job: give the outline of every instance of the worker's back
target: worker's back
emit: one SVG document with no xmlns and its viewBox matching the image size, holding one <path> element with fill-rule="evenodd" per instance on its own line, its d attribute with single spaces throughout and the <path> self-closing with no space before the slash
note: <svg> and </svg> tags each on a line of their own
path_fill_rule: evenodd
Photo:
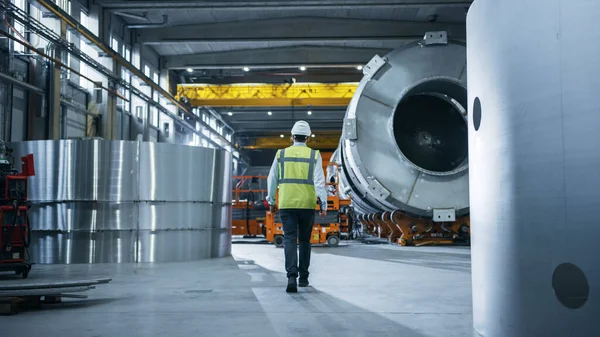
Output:
<svg viewBox="0 0 600 337">
<path fill-rule="evenodd" d="M 319 154 L 319 152 L 304 146 L 292 146 L 277 152 L 277 158 L 279 165 L 279 209 L 314 209 L 316 204 L 317 198 L 314 183 L 314 172 Z"/>
</svg>

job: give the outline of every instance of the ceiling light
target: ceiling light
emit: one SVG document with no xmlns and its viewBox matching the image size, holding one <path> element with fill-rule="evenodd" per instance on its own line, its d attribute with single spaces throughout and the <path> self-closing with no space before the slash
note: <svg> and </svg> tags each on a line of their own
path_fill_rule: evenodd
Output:
<svg viewBox="0 0 600 337">
<path fill-rule="evenodd" d="M 187 68 L 186 71 L 190 73 L 192 73 L 194 70 L 191 68 Z"/>
<path fill-rule="evenodd" d="M 306 67 L 305 66 L 301 66 L 299 69 L 302 71 L 305 71 L 306 69 Z"/>
<path fill-rule="evenodd" d="M 309 110 L 307 113 L 308 115 L 312 115 L 312 111 Z"/>
<path fill-rule="evenodd" d="M 250 68 L 249 67 L 245 67 L 242 69 L 246 72 L 250 71 Z"/>
<path fill-rule="evenodd" d="M 268 114 L 269 116 L 273 114 L 272 113 L 271 111 L 268 111 Z"/>
<path fill-rule="evenodd" d="M 283 133 L 282 135 L 281 133 L 280 138 L 284 138 L 285 137 Z"/>
<path fill-rule="evenodd" d="M 315 138 L 315 134 L 312 134 L 311 137 L 314 138 Z"/>
<path fill-rule="evenodd" d="M 361 65 L 359 65 L 355 68 L 358 70 L 362 70 L 363 68 L 363 66 Z"/>
<path fill-rule="evenodd" d="M 231 116 L 233 115 L 233 112 L 228 112 L 228 115 Z"/>
</svg>

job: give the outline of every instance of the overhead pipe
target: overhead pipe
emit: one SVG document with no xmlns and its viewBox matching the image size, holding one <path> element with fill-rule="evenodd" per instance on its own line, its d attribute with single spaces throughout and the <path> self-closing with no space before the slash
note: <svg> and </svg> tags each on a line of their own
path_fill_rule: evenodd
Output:
<svg viewBox="0 0 600 337">
<path fill-rule="evenodd" d="M 84 28 L 75 20 L 70 18 L 68 14 L 66 13 L 54 3 L 47 0 L 38 0 L 38 3 L 55 15 L 61 20 L 71 27 L 109 56 L 115 60 L 121 65 L 156 91 L 173 103 L 180 109 L 188 113 L 190 113 L 189 109 L 180 102 L 167 91 L 155 83 L 147 76 L 124 58 L 117 52 L 108 47 L 88 30 Z"/>
<path fill-rule="evenodd" d="M 119 16 L 133 19 L 142 20 L 148 20 L 148 12 L 146 11 L 142 13 L 142 15 L 135 14 L 131 13 L 116 11 L 112 14 Z"/>
<path fill-rule="evenodd" d="M 163 20 L 159 23 L 155 23 L 135 24 L 127 24 L 123 25 L 122 32 L 121 36 L 125 36 L 125 30 L 128 29 L 141 29 L 154 28 L 158 28 L 165 27 L 168 23 L 168 15 L 162 15 Z"/>
<path fill-rule="evenodd" d="M 7 75 L 3 73 L 0 73 L 0 81 L 6 81 L 10 83 L 11 84 L 19 86 L 29 91 L 40 95 L 44 95 L 45 93 L 43 89 L 37 87 L 21 81 L 11 76 Z"/>
<path fill-rule="evenodd" d="M 91 82 L 97 84 L 94 80 L 86 76 L 74 69 L 69 66 L 58 59 L 39 51 L 29 44 L 16 38 L 5 31 L 0 30 L 0 35 L 4 36 L 24 46 L 29 49 L 34 53 L 47 59 L 62 68 L 66 69 L 79 76 Z M 104 90 L 110 94 L 120 98 L 125 101 L 129 103 L 129 99 L 126 98 L 118 92 L 109 88 L 103 86 L 101 85 L 97 85 L 100 89 Z M 31 86 L 33 91 L 35 87 Z"/>
</svg>

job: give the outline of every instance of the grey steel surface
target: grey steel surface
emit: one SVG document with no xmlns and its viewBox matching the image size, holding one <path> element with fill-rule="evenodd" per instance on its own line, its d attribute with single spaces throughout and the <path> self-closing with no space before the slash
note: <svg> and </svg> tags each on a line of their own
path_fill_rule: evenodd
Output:
<svg viewBox="0 0 600 337">
<path fill-rule="evenodd" d="M 25 281 L 21 281 L 17 284 L 7 284 L 9 285 L 2 284 L 0 287 L 0 291 L 17 290 L 31 289 L 54 288 L 59 288 L 80 287 L 111 283 L 112 279 L 108 278 L 101 278 L 103 279 L 83 280 L 72 281 L 56 282 L 52 282 L 36 283 Z"/>
<path fill-rule="evenodd" d="M 53 202 L 68 201 L 138 201 L 139 159 L 138 143 L 134 142 L 93 140 L 87 141 L 65 140 L 63 141 L 39 141 L 12 143 L 8 146 L 13 147 L 15 159 L 29 153 L 34 153 L 36 176 L 29 179 L 29 199 L 33 201 L 49 201 Z M 20 160 L 15 163 L 19 166 Z"/>
<path fill-rule="evenodd" d="M 81 287 L 58 288 L 49 288 L 17 290 L 0 291 L 0 297 L 10 297 L 33 296 L 58 295 L 65 293 L 73 293 L 84 292 L 95 288 L 92 286 L 79 286 Z"/>
<path fill-rule="evenodd" d="M 33 243 L 30 249 L 32 260 L 37 263 L 106 263 L 180 261 L 227 256 L 230 251 L 229 233 L 231 224 L 231 156 L 227 152 L 204 148 L 158 143 L 92 140 L 14 142 L 15 158 L 30 153 L 34 153 L 36 176 L 30 178 L 29 198 L 32 202 L 31 218 Z"/>
<path fill-rule="evenodd" d="M 369 213 L 373 211 L 383 211 L 402 210 L 415 215 L 431 217 L 433 208 L 455 208 L 458 215 L 467 213 L 469 205 L 468 186 L 468 163 L 465 156 L 462 162 L 453 163 L 449 169 L 435 170 L 413 163 L 407 156 L 407 147 L 402 152 L 398 144 L 402 136 L 394 132 L 405 124 L 421 117 L 427 108 L 405 108 L 412 99 L 425 97 L 426 102 L 443 102 L 451 107 L 446 114 L 460 120 L 466 104 L 466 50 L 464 45 L 452 42 L 447 45 L 436 45 L 414 44 L 396 50 L 381 58 L 376 57 L 365 68 L 365 76 L 360 83 L 347 111 L 343 137 L 341 142 L 342 186 L 348 186 L 355 206 L 360 213 Z M 429 147 L 423 145 L 428 139 L 428 130 L 413 129 L 409 137 L 419 148 L 417 155 L 423 157 L 422 152 L 439 145 L 434 143 Z M 463 136 L 460 132 L 464 130 L 464 139 L 458 139 L 464 143 L 464 152 L 466 157 L 466 126 L 462 121 L 447 130 L 436 130 L 449 139 Z M 427 127 L 438 128 L 434 118 Z M 425 134 L 424 139 L 419 137 L 421 132 Z M 434 159 L 441 155 L 435 152 Z M 408 118 L 407 122 L 397 118 Z M 442 113 L 439 118 L 448 117 Z"/>
<path fill-rule="evenodd" d="M 600 32 L 597 28 L 597 16 L 600 11 L 600 1 L 586 0 L 529 1 L 511 0 L 477 0 L 471 7 L 468 18 L 468 40 L 469 106 L 473 108 L 478 100 L 481 106 L 476 131 L 474 121 L 469 119 L 469 129 L 473 299 L 474 327 L 481 335 L 487 337 L 536 337 L 557 336 L 582 337 L 597 336 L 600 313 L 600 283 L 598 205 L 600 198 L 600 117 L 598 99 L 600 88 L 600 65 L 598 61 Z"/>
</svg>

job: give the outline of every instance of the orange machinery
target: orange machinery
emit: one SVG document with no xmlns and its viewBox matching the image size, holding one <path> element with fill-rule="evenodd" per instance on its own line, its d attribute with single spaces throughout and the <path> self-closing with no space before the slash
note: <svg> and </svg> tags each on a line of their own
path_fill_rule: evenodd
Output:
<svg viewBox="0 0 600 337">
<path fill-rule="evenodd" d="M 417 246 L 445 244 L 470 244 L 470 220 L 469 216 L 458 218 L 445 222 L 437 222 L 433 219 L 412 217 L 400 211 L 389 212 L 377 213 L 358 215 L 356 220 L 364 225 L 365 231 L 381 238 L 386 238 L 391 242 L 395 242 L 403 246 L 409 246 L 413 245 Z"/>
<path fill-rule="evenodd" d="M 311 237 L 311 244 L 326 244 L 331 247 L 335 247 L 339 245 L 340 239 L 340 201 L 338 196 L 328 196 L 327 216 L 323 218 L 316 214 Z M 273 214 L 272 212 L 268 211 L 266 215 L 266 237 L 267 241 L 274 243 L 276 247 L 283 247 L 284 241 L 284 235 L 281 220 L 278 214 Z M 318 213 L 321 208 L 317 205 L 314 212 Z"/>
<path fill-rule="evenodd" d="M 267 176 L 234 176 L 234 181 L 238 181 L 233 190 L 232 231 L 232 235 L 250 237 L 254 237 L 265 234 L 264 225 L 266 212 L 269 206 L 264 202 L 267 194 L 266 182 Z"/>
</svg>

